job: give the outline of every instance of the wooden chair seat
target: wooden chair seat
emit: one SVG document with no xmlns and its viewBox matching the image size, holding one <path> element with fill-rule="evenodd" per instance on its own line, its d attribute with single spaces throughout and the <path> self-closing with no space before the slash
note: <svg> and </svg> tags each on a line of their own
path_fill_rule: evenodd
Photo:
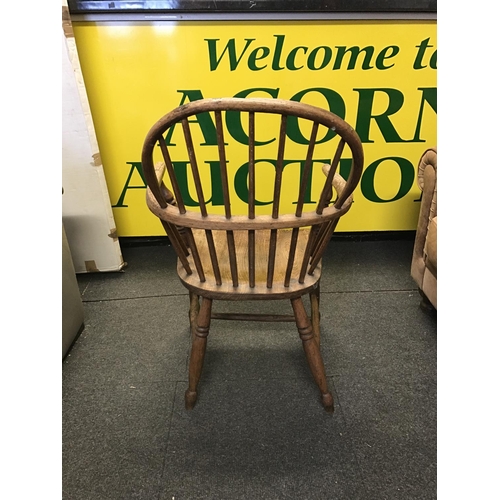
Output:
<svg viewBox="0 0 500 500">
<path fill-rule="evenodd" d="M 183 284 L 191 291 L 198 295 L 227 300 L 250 300 L 266 299 L 275 300 L 300 296 L 311 291 L 317 284 L 321 276 L 321 261 L 315 269 L 313 275 L 306 275 L 303 283 L 299 283 L 299 276 L 309 235 L 309 229 L 302 229 L 298 231 L 297 244 L 289 286 L 284 286 L 286 271 L 290 249 L 292 230 L 284 229 L 277 232 L 276 252 L 272 287 L 267 287 L 269 255 L 270 235 L 270 230 L 255 230 L 255 239 L 258 243 L 255 247 L 255 287 L 250 287 L 249 275 L 248 242 L 248 231 L 233 231 L 234 235 L 238 276 L 238 286 L 234 287 L 232 283 L 230 264 L 230 259 L 225 231 L 212 231 L 215 246 L 218 257 L 222 281 L 221 285 L 217 285 L 210 258 L 210 254 L 204 230 L 193 230 L 193 234 L 205 274 L 206 281 L 201 282 L 196 274 L 188 275 L 180 261 L 178 263 L 178 274 Z M 187 258 L 191 268 L 195 269 L 195 263 L 191 253 Z"/>
<path fill-rule="evenodd" d="M 159 218 L 178 256 L 178 276 L 190 293 L 189 316 L 192 334 L 192 345 L 189 366 L 189 384 L 185 394 L 186 409 L 193 409 L 198 397 L 198 388 L 212 319 L 239 319 L 264 321 L 295 321 L 311 373 L 320 391 L 322 404 L 329 413 L 334 411 L 333 397 L 328 388 L 320 347 L 320 318 L 319 314 L 321 259 L 340 218 L 351 208 L 353 192 L 360 180 L 363 164 L 363 150 L 358 135 L 344 120 L 328 111 L 302 103 L 275 99 L 223 98 L 195 101 L 176 108 L 155 123 L 145 138 L 142 155 L 142 167 L 147 186 L 147 203 L 151 212 Z M 279 115 L 279 126 L 275 137 L 267 142 L 276 145 L 275 179 L 264 178 L 264 182 L 274 184 L 273 196 L 267 215 L 256 209 L 256 165 L 259 161 L 272 162 L 268 156 L 258 157 L 262 144 L 256 138 L 272 137 L 272 126 L 266 125 L 264 132 L 255 133 L 257 114 Z M 306 152 L 297 183 L 295 205 L 291 213 L 281 208 L 285 145 L 291 133 L 295 143 L 305 144 Z M 231 165 L 241 165 L 241 146 L 248 140 L 247 162 L 248 211 L 247 215 L 233 214 L 231 198 L 228 163 L 231 140 L 238 143 L 237 158 Z M 277 315 L 212 313 L 212 300 L 290 300 L 294 315 Z M 323 166 L 324 180 L 321 189 L 315 196 L 318 201 L 312 211 L 306 209 L 306 192 L 312 181 L 315 145 L 331 141 L 331 163 Z M 202 170 L 209 162 L 220 182 L 223 198 L 224 214 L 217 213 L 206 199 Z M 172 151 L 182 158 L 182 168 L 189 165 L 196 198 L 183 199 L 188 179 L 179 180 Z M 346 181 L 336 172 L 345 147 L 353 161 Z M 203 159 L 203 146 L 217 146 L 218 161 Z M 297 135 L 299 120 L 307 126 L 300 130 L 309 130 L 309 140 L 304 143 Z M 236 138 L 226 132 L 229 122 L 242 127 Z M 194 124 L 211 137 L 203 137 L 201 144 L 199 134 L 194 140 L 191 130 Z M 302 297 L 308 293 L 311 303 L 311 315 L 307 314 Z"/>
</svg>

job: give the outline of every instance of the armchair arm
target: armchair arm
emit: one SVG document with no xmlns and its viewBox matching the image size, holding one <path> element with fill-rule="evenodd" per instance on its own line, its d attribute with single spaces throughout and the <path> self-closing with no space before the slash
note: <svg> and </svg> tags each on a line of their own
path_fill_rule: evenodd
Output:
<svg viewBox="0 0 500 500">
<path fill-rule="evenodd" d="M 418 184 L 422 192 L 422 197 L 419 217 L 418 222 L 415 246 L 415 250 L 419 255 L 423 255 L 424 246 L 428 228 L 430 222 L 437 214 L 437 148 L 431 148 L 424 152 L 419 162 L 418 171 Z"/>
<path fill-rule="evenodd" d="M 174 205 L 176 204 L 173 194 L 165 185 L 163 182 L 163 177 L 166 169 L 165 162 L 157 162 L 154 166 L 155 173 L 158 184 L 160 187 L 160 191 L 164 197 L 167 204 Z"/>
<path fill-rule="evenodd" d="M 332 185 L 337 195 L 337 199 L 341 195 L 347 183 L 343 177 L 336 172 L 332 180 Z M 348 197 L 344 203 L 342 208 L 346 208 L 346 211 L 348 211 L 353 201 L 353 197 L 352 192 Z M 331 167 L 329 164 L 323 164 L 322 171 L 327 178 Z M 330 199 L 332 198 L 330 195 Z"/>
<path fill-rule="evenodd" d="M 430 224 L 437 215 L 437 148 L 430 148 L 424 152 L 419 161 L 418 172 L 418 185 L 422 192 L 422 196 L 414 246 L 411 270 L 411 274 L 416 281 L 420 284 L 425 268 L 425 245 Z"/>
</svg>

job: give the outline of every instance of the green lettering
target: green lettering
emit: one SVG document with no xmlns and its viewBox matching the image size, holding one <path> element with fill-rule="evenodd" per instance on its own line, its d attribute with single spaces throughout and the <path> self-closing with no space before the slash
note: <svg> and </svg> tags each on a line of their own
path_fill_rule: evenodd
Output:
<svg viewBox="0 0 500 500">
<path fill-rule="evenodd" d="M 211 198 L 207 200 L 207 204 L 211 202 L 212 206 L 222 206 L 224 203 L 223 191 L 221 171 L 220 160 L 213 161 L 204 161 L 209 165 L 210 171 L 211 182 L 212 192 Z M 230 162 L 226 161 L 226 165 Z"/>
<path fill-rule="evenodd" d="M 310 88 L 299 92 L 289 99 L 293 101 L 301 102 L 302 98 L 309 93 L 316 92 L 322 95 L 326 99 L 330 111 L 334 113 L 343 119 L 345 116 L 345 104 L 341 96 L 333 90 L 328 88 Z M 300 130 L 299 125 L 298 118 L 290 115 L 287 120 L 287 136 L 293 141 L 299 144 L 309 144 L 309 139 L 304 136 Z M 328 130 L 323 139 L 318 139 L 315 144 L 320 144 L 329 141 L 336 135 L 334 131 Z"/>
<path fill-rule="evenodd" d="M 238 196 L 243 202 L 248 203 L 248 169 L 249 165 L 247 161 L 238 169 L 235 175 L 234 182 L 235 190 Z M 287 165 L 298 163 L 300 166 L 300 174 L 297 193 L 299 192 L 300 182 L 304 172 L 306 160 L 283 160 L 283 172 Z M 310 175 L 308 181 L 304 199 L 304 203 L 309 204 L 317 203 L 312 198 L 312 175 Z M 277 160 L 271 159 L 258 159 L 254 161 L 256 166 L 259 163 L 268 163 L 274 166 L 275 170 L 277 165 Z M 255 199 L 255 205 L 259 206 L 269 205 L 273 203 L 272 199 L 268 201 L 262 201 Z M 316 160 L 313 160 L 312 165 L 313 170 L 315 163 L 322 165 L 329 162 L 329 160 L 320 159 Z M 295 205 L 298 202 L 294 202 Z"/>
<path fill-rule="evenodd" d="M 359 100 L 356 124 L 356 130 L 360 138 L 363 143 L 371 143 L 375 141 L 369 139 L 370 127 L 372 120 L 376 122 L 386 142 L 412 142 L 411 140 L 407 141 L 403 140 L 398 134 L 388 117 L 400 110 L 404 101 L 404 96 L 399 90 L 388 88 L 375 88 L 371 89 L 352 89 L 359 93 Z M 386 111 L 378 115 L 372 115 L 374 99 L 377 92 L 385 93 L 389 98 L 389 103 Z"/>
<path fill-rule="evenodd" d="M 246 43 L 243 50 L 238 57 L 236 52 L 235 39 L 233 38 L 228 40 L 227 44 L 219 57 L 217 57 L 217 43 L 220 39 L 205 39 L 208 45 L 210 67 L 210 71 L 215 71 L 218 67 L 223 58 L 226 53 L 228 54 L 230 71 L 234 71 L 238 66 L 244 54 L 250 45 L 256 39 L 245 39 Z"/>
<path fill-rule="evenodd" d="M 126 162 L 126 164 L 131 166 L 129 173 L 122 191 L 118 200 L 116 204 L 111 207 L 114 208 L 120 208 L 129 207 L 126 205 L 124 203 L 125 196 L 128 189 L 146 189 L 147 187 L 142 168 L 142 162 Z M 133 174 L 135 170 L 138 172 L 142 181 L 142 185 L 137 185 L 131 186 L 130 184 Z"/>
<path fill-rule="evenodd" d="M 235 111 L 226 111 L 226 125 L 230 134 L 235 140 L 241 144 L 248 145 L 248 136 L 243 127 L 241 120 L 241 112 Z M 245 98 L 254 92 L 264 92 L 268 94 L 273 98 L 278 98 L 279 89 L 261 88 L 251 88 L 239 92 L 233 97 L 241 98 Z M 258 146 L 268 144 L 276 140 L 275 137 L 267 141 L 259 141 L 255 140 L 255 145 Z"/>
<path fill-rule="evenodd" d="M 324 163 L 328 163 L 331 161 L 327 159 L 320 159 L 316 160 L 312 160 L 311 167 L 311 174 L 308 179 L 307 182 L 304 199 L 304 204 L 318 203 L 312 199 L 312 182 L 314 167 L 315 164 L 318 164 L 322 167 Z M 296 161 L 298 160 L 290 160 L 285 162 L 284 161 L 284 166 L 294 163 L 299 163 L 300 165 L 299 190 L 300 188 L 300 181 L 304 175 L 304 171 L 306 164 L 305 160 Z M 297 204 L 297 202 L 293 202 L 293 204 Z M 300 193 L 297 191 L 297 195 Z"/>
<path fill-rule="evenodd" d="M 332 57 L 332 49 L 327 46 L 320 46 L 313 49 L 310 53 L 307 60 L 307 67 L 312 70 L 319 70 L 325 68 L 329 64 Z M 323 58 L 319 66 L 315 66 L 316 57 L 321 49 L 324 51 Z"/>
<path fill-rule="evenodd" d="M 209 113 L 201 113 L 188 120 L 187 122 L 197 124 L 200 128 L 205 140 L 206 141 L 199 146 L 217 145 L 217 135 L 215 126 Z M 178 90 L 178 92 L 183 94 L 179 105 L 183 105 L 186 101 L 191 102 L 203 99 L 202 91 L 198 90 Z M 168 146 L 175 146 L 175 144 L 171 142 L 176 123 L 171 127 L 168 130 L 165 137 L 165 141 Z"/>
<path fill-rule="evenodd" d="M 385 59 L 389 59 L 393 57 L 399 53 L 399 47 L 395 46 L 388 46 L 383 49 L 378 55 L 376 59 L 376 65 L 377 69 L 383 70 L 388 69 L 394 66 L 394 63 L 385 67 L 384 63 Z"/>
<path fill-rule="evenodd" d="M 299 67 L 295 66 L 295 58 L 297 53 L 300 48 L 304 51 L 304 55 L 308 52 L 308 48 L 304 46 L 299 46 L 294 48 L 289 52 L 289 53 L 286 60 L 286 68 L 292 71 L 295 71 L 300 69 L 304 67 L 303 65 Z"/>
<path fill-rule="evenodd" d="M 416 48 L 418 49 L 413 66 L 413 69 L 419 70 L 428 67 L 423 64 L 423 59 L 427 49 L 434 47 L 429 44 L 430 37 L 421 42 Z M 431 57 L 431 68 L 436 69 L 437 50 Z"/>
<path fill-rule="evenodd" d="M 280 66 L 280 60 L 282 52 L 284 42 L 285 38 L 285 35 L 274 35 L 276 39 L 275 49 L 274 51 L 272 65 L 272 69 L 275 71 L 283 70 L 285 68 L 282 66 Z"/>
<path fill-rule="evenodd" d="M 338 49 L 335 61 L 332 69 L 334 70 L 341 69 L 343 59 L 347 52 L 350 52 L 351 54 L 347 69 L 350 70 L 355 69 L 357 59 L 361 52 L 365 52 L 365 56 L 362 65 L 362 69 L 365 70 L 371 69 L 374 67 L 370 65 L 374 50 L 373 46 L 364 47 L 362 50 L 360 47 L 356 46 L 348 48 L 345 46 L 336 46 L 337 50 Z"/>
<path fill-rule="evenodd" d="M 192 198 L 189 191 L 188 174 L 188 169 L 189 161 L 173 161 L 172 163 L 180 190 L 185 206 L 195 207 L 199 206 L 199 202 Z M 212 206 L 223 205 L 223 196 L 221 172 L 219 161 L 206 161 L 210 168 L 211 183 L 212 191 L 210 199 L 204 199 L 207 204 L 212 203 Z"/>
<path fill-rule="evenodd" d="M 178 183 L 182 198 L 184 202 L 185 206 L 189 206 L 194 207 L 199 206 L 199 203 L 190 196 L 188 185 L 188 167 L 189 161 L 176 161 L 172 162 L 174 169 L 176 178 Z"/>
<path fill-rule="evenodd" d="M 250 163 L 246 162 L 238 169 L 235 175 L 234 179 L 234 183 L 235 191 L 238 197 L 244 202 L 248 204 L 248 178 L 249 164 Z M 276 168 L 277 160 L 261 159 L 256 159 L 254 163 L 256 165 L 263 162 L 272 164 Z M 264 202 L 255 199 L 255 206 L 260 206 L 269 205 L 273 203 L 272 198 L 270 201 Z"/>
<path fill-rule="evenodd" d="M 248 61 L 248 66 L 251 71 L 258 71 L 266 68 L 267 64 L 263 65 L 265 66 L 258 67 L 256 63 L 259 60 L 266 58 L 270 53 L 270 49 L 267 47 L 258 47 L 252 51 L 249 56 Z M 263 52 L 259 55 L 259 51 Z"/>
<path fill-rule="evenodd" d="M 341 158 L 339 164 L 339 169 L 338 173 L 347 181 L 349 177 L 352 166 L 352 159 Z"/>
<path fill-rule="evenodd" d="M 432 69 L 437 69 L 437 49 L 432 55 L 430 59 L 430 60 L 429 64 Z"/>
<path fill-rule="evenodd" d="M 426 102 L 430 105 L 434 112 L 437 113 L 437 88 L 419 88 L 422 92 L 422 98 L 420 103 L 420 107 L 416 125 L 415 132 L 412 142 L 426 142 L 420 138 L 420 134 L 422 121 L 423 116 L 424 106 Z"/>
<path fill-rule="evenodd" d="M 364 172 L 360 183 L 361 191 L 367 200 L 377 203 L 383 203 L 392 202 L 400 199 L 408 193 L 413 184 L 415 172 L 412 164 L 407 159 L 398 157 L 386 157 L 375 161 L 368 166 Z M 377 169 L 383 161 L 394 161 L 399 166 L 401 174 L 401 181 L 399 189 L 397 193 L 393 198 L 386 200 L 383 199 L 378 196 L 375 191 L 375 176 Z"/>
</svg>

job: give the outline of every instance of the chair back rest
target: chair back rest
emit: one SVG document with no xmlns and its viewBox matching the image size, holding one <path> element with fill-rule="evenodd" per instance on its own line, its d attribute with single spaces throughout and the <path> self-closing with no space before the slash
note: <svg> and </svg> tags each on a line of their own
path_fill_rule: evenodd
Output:
<svg viewBox="0 0 500 500">
<path fill-rule="evenodd" d="M 250 287 L 255 286 L 255 231 L 266 230 L 270 231 L 267 268 L 267 288 L 273 287 L 277 231 L 284 229 L 292 230 L 283 285 L 288 286 L 290 282 L 299 230 L 308 227 L 309 231 L 306 247 L 297 282 L 303 283 L 306 272 L 313 275 L 340 217 L 349 210 L 352 202 L 352 194 L 360 179 L 363 166 L 363 149 L 358 135 L 350 125 L 331 112 L 308 104 L 277 99 L 255 98 L 221 98 L 198 100 L 178 107 L 157 121 L 146 136 L 142 154 L 142 168 L 148 188 L 147 200 L 150 210 L 159 217 L 188 276 L 193 273 L 187 257 L 191 253 L 200 282 L 205 281 L 205 274 L 192 231 L 197 229 L 205 231 L 214 275 L 218 285 L 222 284 L 216 247 L 214 243 L 212 231 L 226 231 L 232 286 L 237 287 L 240 281 L 233 231 L 244 231 L 248 233 L 248 274 Z M 248 171 L 245 187 L 248 191 L 248 209 L 245 215 L 233 214 L 227 154 L 231 147 L 227 142 L 236 136 L 239 143 L 245 145 Z M 283 172 L 286 165 L 285 146 L 293 131 L 310 129 L 309 138 L 304 140 L 305 153 L 296 187 L 297 196 L 294 209 L 281 210 L 280 202 L 284 190 L 290 190 L 290 183 L 283 182 Z M 213 146 L 217 148 L 218 162 L 211 162 L 212 178 L 218 179 L 222 187 L 223 214 L 217 213 L 207 199 L 207 188 L 202 179 L 200 156 L 209 144 L 206 137 L 197 149 L 193 128 L 194 122 L 203 129 L 213 131 Z M 264 160 L 258 156 L 260 146 L 276 142 L 275 177 L 263 180 L 265 185 L 272 185 L 272 201 L 269 205 L 269 213 L 264 215 L 256 194 L 256 175 L 256 164 Z M 319 143 L 328 143 L 330 151 L 328 163 L 323 166 L 325 176 L 313 211 L 303 210 L 309 201 L 315 149 Z M 267 121 L 263 131 L 256 131 L 256 122 L 262 114 L 277 115 L 275 135 L 271 132 Z M 352 162 L 347 181 L 336 171 L 345 149 Z M 196 193 L 198 210 L 192 209 L 193 201 L 190 195 L 186 196 L 186 185 L 188 181 Z M 180 163 L 174 159 L 174 149 L 181 147 L 185 159 Z M 227 124 L 237 124 L 236 132 L 224 128 L 224 117 Z M 191 177 L 187 180 L 186 171 L 188 163 Z M 337 193 L 332 203 L 333 187 Z M 163 178 L 166 170 L 167 176 L 165 185 Z"/>
</svg>

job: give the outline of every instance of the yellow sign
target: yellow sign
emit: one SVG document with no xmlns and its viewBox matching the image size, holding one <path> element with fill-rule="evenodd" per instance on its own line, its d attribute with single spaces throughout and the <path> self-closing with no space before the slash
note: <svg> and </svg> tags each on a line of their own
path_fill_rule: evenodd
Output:
<svg viewBox="0 0 500 500">
<path fill-rule="evenodd" d="M 145 188 L 140 161 L 143 141 L 152 124 L 169 111 L 181 104 L 202 98 L 219 97 L 269 97 L 296 100 L 328 109 L 343 118 L 355 128 L 363 143 L 365 154 L 364 173 L 355 194 L 353 209 L 341 219 L 337 231 L 413 230 L 416 225 L 421 196 L 415 180 L 419 157 L 426 148 L 436 145 L 437 77 L 436 22 L 376 21 L 206 22 L 96 23 L 74 23 L 74 31 L 119 236 L 151 236 L 164 234 L 161 224 L 149 211 L 145 202 Z M 209 117 L 206 123 L 199 121 L 191 126 L 199 144 L 207 144 L 207 156 L 199 162 L 212 206 L 219 206 L 216 146 L 210 146 L 212 125 Z M 295 188 L 305 156 L 304 144 L 309 139 L 298 123 L 287 128 L 288 142 L 284 161 L 290 184 L 289 203 L 293 204 Z M 246 171 L 243 159 L 240 166 L 233 163 L 234 183 L 231 187 L 234 213 L 246 213 Z M 275 137 L 261 136 L 258 148 L 262 161 L 261 170 L 271 169 L 276 147 Z M 327 148 L 330 137 L 326 135 L 315 150 L 313 169 L 315 176 L 322 176 L 321 167 L 334 153 Z M 227 136 L 235 143 L 244 143 L 247 135 L 239 120 L 228 117 L 225 121 Z M 185 169 L 185 194 L 195 193 L 190 184 L 187 159 L 178 158 L 176 167 L 180 173 Z M 266 206 L 269 188 L 266 182 L 257 185 L 258 200 Z M 340 175 L 347 175 L 349 160 L 346 156 L 340 162 Z M 314 176 L 309 202 L 311 210 L 315 205 Z M 192 205 L 196 206 L 196 196 L 192 195 Z"/>
</svg>

